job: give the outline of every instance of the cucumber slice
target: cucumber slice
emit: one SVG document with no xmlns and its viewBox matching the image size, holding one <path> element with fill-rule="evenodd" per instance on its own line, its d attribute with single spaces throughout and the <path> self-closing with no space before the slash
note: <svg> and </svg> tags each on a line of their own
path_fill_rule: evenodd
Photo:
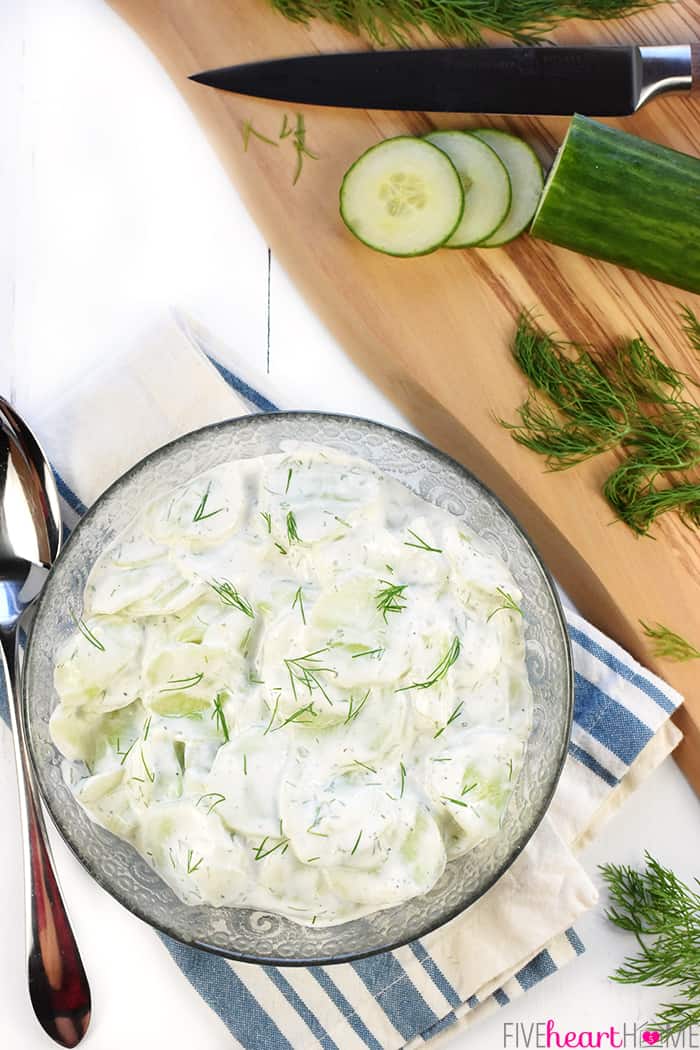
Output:
<svg viewBox="0 0 700 1050">
<path fill-rule="evenodd" d="M 444 152 L 426 141 L 405 136 L 385 140 L 367 150 L 347 171 L 340 188 L 340 213 L 344 222 L 353 234 L 366 245 L 385 254 L 402 257 L 426 254 L 435 250 L 448 240 L 460 223 L 464 207 L 464 196 L 461 180 L 453 164 Z"/>
<path fill-rule="evenodd" d="M 427 140 L 445 152 L 451 159 L 462 181 L 465 199 L 463 216 L 457 229 L 444 246 L 451 248 L 463 248 L 475 245 L 489 238 L 503 223 L 510 209 L 512 195 L 510 178 L 507 169 L 494 149 L 476 136 L 464 131 L 438 131 L 425 136 Z"/>
<path fill-rule="evenodd" d="M 501 226 L 488 238 L 482 242 L 481 247 L 494 247 L 502 245 L 512 240 L 525 230 L 535 213 L 542 191 L 544 182 L 542 168 L 536 154 L 526 142 L 508 133 L 494 129 L 489 128 L 472 131 L 474 135 L 487 144 L 496 152 L 509 172 L 512 189 L 512 198 L 510 210 Z"/>
</svg>

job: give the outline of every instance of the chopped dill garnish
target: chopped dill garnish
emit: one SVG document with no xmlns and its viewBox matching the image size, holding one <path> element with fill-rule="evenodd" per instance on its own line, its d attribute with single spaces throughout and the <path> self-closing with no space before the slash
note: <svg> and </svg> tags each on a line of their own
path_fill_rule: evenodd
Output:
<svg viewBox="0 0 700 1050">
<path fill-rule="evenodd" d="M 251 136 L 253 136 L 268 145 L 278 147 L 278 142 L 274 141 L 255 129 L 251 120 L 246 120 L 242 128 L 242 135 L 244 148 L 244 152 L 247 152 Z"/>
<path fill-rule="evenodd" d="M 319 856 L 315 856 L 315 857 L 310 858 L 305 862 L 307 863 L 311 863 L 319 860 L 320 858 Z"/>
<path fill-rule="evenodd" d="M 472 782 L 472 783 L 463 787 L 461 791 L 461 795 L 462 797 L 466 794 L 477 788 L 478 784 L 477 782 Z"/>
<path fill-rule="evenodd" d="M 143 767 L 150 783 L 154 783 L 155 779 L 155 772 L 151 771 L 144 756 L 143 747 L 141 747 L 140 753 Z"/>
<path fill-rule="evenodd" d="M 192 688 L 200 683 L 204 676 L 203 672 L 199 672 L 195 674 L 181 679 L 169 678 L 168 682 L 172 684 L 159 690 L 160 693 L 173 692 L 178 692 Z"/>
<path fill-rule="evenodd" d="M 82 635 L 92 646 L 102 652 L 106 652 L 104 644 L 99 640 L 88 626 L 83 618 L 79 618 L 71 611 L 70 613 L 71 617 Z"/>
<path fill-rule="evenodd" d="M 444 678 L 449 670 L 457 660 L 461 650 L 461 646 L 458 638 L 455 638 L 447 651 L 425 681 L 402 687 L 394 691 L 397 692 L 405 691 L 416 688 L 422 689 L 431 688 Z"/>
<path fill-rule="evenodd" d="M 198 861 L 193 864 L 192 862 L 194 854 L 192 849 L 188 849 L 187 858 L 187 873 L 188 875 L 196 872 L 203 862 L 204 857 L 200 857 Z"/>
<path fill-rule="evenodd" d="M 295 593 L 294 599 L 292 605 L 292 609 L 294 609 L 298 603 L 303 623 L 306 625 L 306 620 L 303 599 L 302 587 L 300 585 Z"/>
<path fill-rule="evenodd" d="M 337 677 L 337 671 L 329 667 L 321 666 L 319 662 L 321 654 L 328 652 L 328 646 L 296 658 L 288 658 L 284 660 L 295 700 L 298 700 L 297 687 L 297 682 L 304 686 L 310 695 L 314 689 L 318 689 L 328 703 L 332 706 L 332 702 L 319 678 L 320 674 L 330 674 Z"/>
<path fill-rule="evenodd" d="M 460 701 L 453 710 L 444 726 L 437 730 L 432 739 L 437 739 L 445 730 L 451 724 L 459 717 L 462 712 L 464 706 L 464 702 Z M 435 761 L 440 761 L 436 759 Z"/>
<path fill-rule="evenodd" d="M 348 522 L 337 515 L 334 515 L 334 519 L 339 523 L 345 527 L 348 528 L 352 528 L 352 525 Z"/>
<path fill-rule="evenodd" d="M 501 587 L 495 588 L 503 600 L 502 604 L 492 611 L 487 618 L 487 622 L 500 611 L 509 610 L 516 612 L 523 616 L 523 611 L 510 594 Z"/>
<path fill-rule="evenodd" d="M 354 844 L 350 854 L 351 856 L 354 855 L 360 843 L 363 833 L 361 829 Z"/>
<path fill-rule="evenodd" d="M 371 650 L 366 650 L 352 655 L 351 659 L 356 659 L 361 657 L 370 656 L 374 656 L 376 655 L 379 660 L 381 654 L 382 656 L 385 651 L 385 648 L 378 648 Z"/>
<path fill-rule="evenodd" d="M 330 836 L 326 833 L 321 833 L 313 830 L 313 825 L 306 829 L 308 834 L 318 837 L 323 837 L 327 838 Z"/>
<path fill-rule="evenodd" d="M 253 671 L 249 671 L 248 680 L 250 684 L 265 684 L 264 680 L 260 679 L 255 675 Z"/>
<path fill-rule="evenodd" d="M 243 772 L 246 777 L 248 772 L 247 767 L 247 756 L 244 752 L 243 757 Z"/>
<path fill-rule="evenodd" d="M 390 565 L 387 563 L 386 562 L 385 566 L 387 570 L 391 573 L 393 573 L 394 572 L 394 568 Z"/>
<path fill-rule="evenodd" d="M 293 143 L 297 158 L 295 173 L 293 179 L 293 185 L 296 185 L 300 177 L 303 168 L 304 158 L 307 157 L 314 160 L 318 159 L 318 155 L 311 151 L 306 144 L 306 130 L 304 118 L 301 113 L 296 113 L 296 125 L 293 132 Z"/>
<path fill-rule="evenodd" d="M 197 801 L 196 805 L 197 807 L 203 800 L 213 799 L 214 801 L 209 804 L 207 810 L 207 816 L 211 813 L 215 807 L 226 800 L 226 796 L 220 793 L 214 792 L 210 792 L 202 795 Z"/>
<path fill-rule="evenodd" d="M 531 383 L 527 400 L 518 408 L 519 423 L 501 421 L 516 441 L 544 457 L 549 470 L 566 469 L 614 447 L 623 459 L 606 478 L 602 492 L 618 518 L 640 535 L 645 535 L 660 515 L 675 510 L 687 526 L 700 527 L 700 485 L 694 472 L 700 465 L 700 406 L 686 398 L 686 381 L 692 378 L 663 361 L 644 339 L 637 337 L 601 353 L 564 345 L 536 327 L 528 314 L 521 315 L 513 345 L 513 358 Z M 700 346 L 700 323 L 689 308 L 683 308 L 684 331 L 692 347 Z"/>
<path fill-rule="evenodd" d="M 257 861 L 261 860 L 283 847 L 282 852 L 285 852 L 288 845 L 288 839 L 281 838 L 276 843 L 276 844 L 266 849 L 265 848 L 270 836 L 265 836 L 255 850 L 254 848 L 254 860 Z"/>
<path fill-rule="evenodd" d="M 218 595 L 224 604 L 236 608 L 250 618 L 254 618 L 254 611 L 252 606 L 240 593 L 230 581 L 226 580 L 220 581 L 212 581 L 209 585 Z"/>
<path fill-rule="evenodd" d="M 135 745 L 137 741 L 136 738 L 127 749 L 128 750 L 122 752 L 119 748 L 119 739 L 117 742 L 117 747 L 116 751 L 117 755 L 121 756 L 120 763 L 121 766 L 124 766 L 127 758 Z"/>
<path fill-rule="evenodd" d="M 355 758 L 354 763 L 366 770 L 376 775 L 377 774 L 377 770 L 369 765 L 356 759 Z"/>
<path fill-rule="evenodd" d="M 513 760 L 511 757 L 508 761 L 508 780 L 510 781 L 512 780 L 513 770 Z"/>
<path fill-rule="evenodd" d="M 270 719 L 262 735 L 267 735 L 270 731 L 276 717 L 279 705 L 279 693 L 275 700 L 275 704 L 271 714 Z"/>
<path fill-rule="evenodd" d="M 213 702 L 214 709 L 210 718 L 215 719 L 217 731 L 221 733 L 225 743 L 229 742 L 230 738 L 226 717 L 223 709 L 222 698 L 225 694 L 218 692 Z"/>
<path fill-rule="evenodd" d="M 294 514 L 291 510 L 287 513 L 286 520 L 287 535 L 290 543 L 301 542 L 298 532 L 296 519 Z"/>
<path fill-rule="evenodd" d="M 287 555 L 288 553 L 287 549 L 284 548 L 280 543 L 276 542 L 275 541 L 274 545 L 282 555 Z"/>
<path fill-rule="evenodd" d="M 659 623 L 653 626 L 640 620 L 640 624 L 646 637 L 650 638 L 653 642 L 653 651 L 655 656 L 677 661 L 686 661 L 700 658 L 700 650 L 681 636 Z"/>
<path fill-rule="evenodd" d="M 271 534 L 272 529 L 271 520 L 271 513 L 267 512 L 260 512 L 260 514 L 267 526 L 268 534 Z"/>
<path fill-rule="evenodd" d="M 429 552 L 442 553 L 442 549 L 433 547 L 429 544 L 412 530 L 408 529 L 409 534 L 414 537 L 415 542 L 405 541 L 404 545 Z"/>
<path fill-rule="evenodd" d="M 273 732 L 283 728 L 287 725 L 293 723 L 303 725 L 308 725 L 312 723 L 317 716 L 317 712 L 314 710 L 313 701 L 296 710 L 276 727 Z M 310 715 L 306 718 L 302 716 Z"/>
<path fill-rule="evenodd" d="M 293 468 L 289 467 L 286 481 L 285 494 L 288 494 L 291 481 L 293 474 Z"/>
<path fill-rule="evenodd" d="M 199 522 L 212 517 L 223 511 L 223 507 L 210 512 L 205 512 L 211 486 L 210 482 L 198 505 L 195 511 L 193 518 L 193 522 Z"/>
<path fill-rule="evenodd" d="M 317 919 L 317 915 L 314 915 L 312 918 L 312 925 L 314 925 L 316 923 Z"/>
<path fill-rule="evenodd" d="M 440 796 L 443 801 L 451 803 L 460 806 L 464 808 L 468 808 L 468 804 L 461 800 L 451 797 L 442 795 Z"/>
<path fill-rule="evenodd" d="M 406 776 L 406 769 L 404 763 L 400 761 L 401 784 L 400 789 L 400 793 L 399 798 L 403 798 L 405 786 Z"/>
<path fill-rule="evenodd" d="M 366 703 L 370 694 L 370 689 L 367 690 L 361 700 L 355 706 L 354 696 L 351 694 L 349 702 L 348 712 L 344 724 L 348 724 L 356 719 L 359 715 Z"/>
<path fill-rule="evenodd" d="M 293 133 L 293 128 L 289 125 L 287 113 L 284 113 L 282 125 L 278 136 L 280 140 L 282 140 L 288 137 Z"/>
<path fill-rule="evenodd" d="M 152 718 L 151 714 L 149 716 L 144 724 L 143 735 L 143 741 L 147 741 L 150 730 Z"/>
<path fill-rule="evenodd" d="M 391 612 L 398 613 L 402 612 L 406 607 L 403 593 L 408 585 L 394 585 L 385 580 L 380 579 L 380 583 L 385 585 L 384 588 L 377 592 L 374 596 L 377 610 L 381 612 L 385 623 L 387 622 L 387 614 Z"/>
</svg>

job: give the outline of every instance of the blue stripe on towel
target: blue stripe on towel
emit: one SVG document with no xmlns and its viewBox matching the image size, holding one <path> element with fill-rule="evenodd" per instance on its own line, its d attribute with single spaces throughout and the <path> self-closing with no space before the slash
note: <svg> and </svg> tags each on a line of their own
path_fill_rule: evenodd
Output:
<svg viewBox="0 0 700 1050">
<path fill-rule="evenodd" d="M 214 358 L 207 354 L 207 358 L 228 385 L 237 391 L 247 401 L 263 412 L 273 412 L 279 410 L 277 406 L 263 395 L 240 378 L 236 376 Z"/>
<path fill-rule="evenodd" d="M 498 988 L 492 993 L 494 998 L 498 1005 L 502 1007 L 508 1005 L 510 1001 L 509 997 L 502 988 Z"/>
<path fill-rule="evenodd" d="M 582 955 L 585 951 L 585 946 L 576 932 L 574 928 L 570 928 L 564 932 L 566 932 L 566 936 L 577 955 Z"/>
<path fill-rule="evenodd" d="M 568 623 L 568 630 L 571 638 L 591 655 L 595 657 L 626 681 L 638 688 L 659 705 L 665 712 L 672 713 L 676 706 L 670 698 L 655 684 L 626 664 L 621 661 L 592 638 L 586 635 L 579 629 Z"/>
<path fill-rule="evenodd" d="M 53 466 L 53 471 L 58 491 L 60 495 L 68 505 L 77 515 L 82 516 L 86 513 L 87 508 L 73 491 Z"/>
<path fill-rule="evenodd" d="M 519 971 L 515 975 L 523 991 L 528 991 L 531 987 L 557 971 L 557 967 L 554 962 L 548 950 L 544 949 Z"/>
<path fill-rule="evenodd" d="M 369 1030 L 353 1006 L 346 998 L 325 970 L 319 967 L 315 967 L 307 970 L 333 1002 L 358 1036 L 365 1042 L 369 1050 L 383 1050 L 382 1046 Z"/>
<path fill-rule="evenodd" d="M 399 962 L 393 954 L 388 953 L 353 963 L 353 967 L 373 997 L 381 1007 L 393 1025 L 406 1041 L 438 1022 L 439 1018 L 428 1005 Z"/>
<path fill-rule="evenodd" d="M 568 750 L 570 755 L 597 775 L 607 784 L 611 787 L 616 786 L 620 781 L 585 750 L 577 744 L 570 741 Z"/>
<path fill-rule="evenodd" d="M 422 965 L 428 975 L 436 986 L 453 1008 L 462 1004 L 462 998 L 445 976 L 441 970 L 420 941 L 415 941 L 409 945 L 414 955 Z"/>
<path fill-rule="evenodd" d="M 269 1015 L 228 964 L 221 958 L 177 942 L 162 934 L 161 939 L 173 958 L 199 994 L 219 1016 L 234 1037 L 249 1050 L 293 1050 L 292 1046 Z"/>
<path fill-rule="evenodd" d="M 337 1045 L 331 1038 L 323 1026 L 278 968 L 271 966 L 262 967 L 268 977 L 272 981 L 288 1002 L 306 1024 L 310 1030 L 326 1050 L 338 1050 Z"/>
<path fill-rule="evenodd" d="M 454 1011 L 452 1010 L 441 1020 L 431 1028 L 421 1033 L 423 1040 L 427 1042 L 434 1037 L 453 1025 L 457 1021 L 457 1017 Z"/>
<path fill-rule="evenodd" d="M 652 731 L 628 709 L 603 692 L 594 684 L 577 672 L 575 676 L 575 718 L 578 725 L 629 766 L 635 759 L 653 735 Z"/>
</svg>

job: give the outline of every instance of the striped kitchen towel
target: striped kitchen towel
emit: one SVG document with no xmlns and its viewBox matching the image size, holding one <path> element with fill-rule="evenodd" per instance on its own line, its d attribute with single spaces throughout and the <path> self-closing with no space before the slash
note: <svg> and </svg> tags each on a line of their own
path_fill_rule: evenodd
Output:
<svg viewBox="0 0 700 1050">
<path fill-rule="evenodd" d="M 567 606 L 566 615 L 573 648 L 576 679 L 574 726 L 568 759 L 549 813 L 520 857 L 498 883 L 467 912 L 422 940 L 383 955 L 336 967 L 287 969 L 232 963 L 162 937 L 166 948 L 193 986 L 231 1032 L 232 1046 L 255 1050 L 314 1050 L 396 1050 L 442 1040 L 511 1001 L 585 950 L 573 923 L 596 902 L 596 891 L 575 853 L 676 744 L 680 735 L 668 718 L 682 698 Z M 164 324 L 148 343 L 91 373 L 43 418 L 31 419 L 58 473 L 68 530 L 111 481 L 153 448 L 206 423 L 254 411 L 273 411 L 279 402 L 265 384 L 200 331 L 181 319 Z"/>
</svg>

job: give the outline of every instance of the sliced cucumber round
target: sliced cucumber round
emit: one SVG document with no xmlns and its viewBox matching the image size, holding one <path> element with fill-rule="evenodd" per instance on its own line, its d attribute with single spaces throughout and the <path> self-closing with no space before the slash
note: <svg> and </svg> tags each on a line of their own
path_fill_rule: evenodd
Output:
<svg viewBox="0 0 700 1050">
<path fill-rule="evenodd" d="M 492 148 L 499 156 L 509 173 L 512 188 L 512 197 L 510 209 L 502 224 L 490 237 L 483 241 L 480 247 L 494 247 L 502 245 L 512 240 L 525 230 L 535 213 L 543 188 L 543 173 L 539 160 L 530 146 L 521 139 L 500 130 L 488 128 L 475 130 L 472 133 Z"/>
<path fill-rule="evenodd" d="M 385 140 L 367 150 L 347 171 L 340 188 L 340 214 L 346 225 L 357 238 L 373 249 L 391 255 L 404 257 L 425 254 L 435 250 L 451 237 L 462 217 L 464 206 L 462 182 L 452 162 L 443 151 L 422 139 L 401 136 Z"/>
<path fill-rule="evenodd" d="M 464 211 L 460 224 L 444 246 L 450 248 L 464 248 L 478 244 L 491 236 L 503 223 L 509 211 L 511 203 L 511 184 L 507 169 L 496 152 L 490 145 L 466 131 L 437 131 L 426 136 L 427 141 L 444 151 L 451 159 L 462 181 L 464 193 Z"/>
</svg>

